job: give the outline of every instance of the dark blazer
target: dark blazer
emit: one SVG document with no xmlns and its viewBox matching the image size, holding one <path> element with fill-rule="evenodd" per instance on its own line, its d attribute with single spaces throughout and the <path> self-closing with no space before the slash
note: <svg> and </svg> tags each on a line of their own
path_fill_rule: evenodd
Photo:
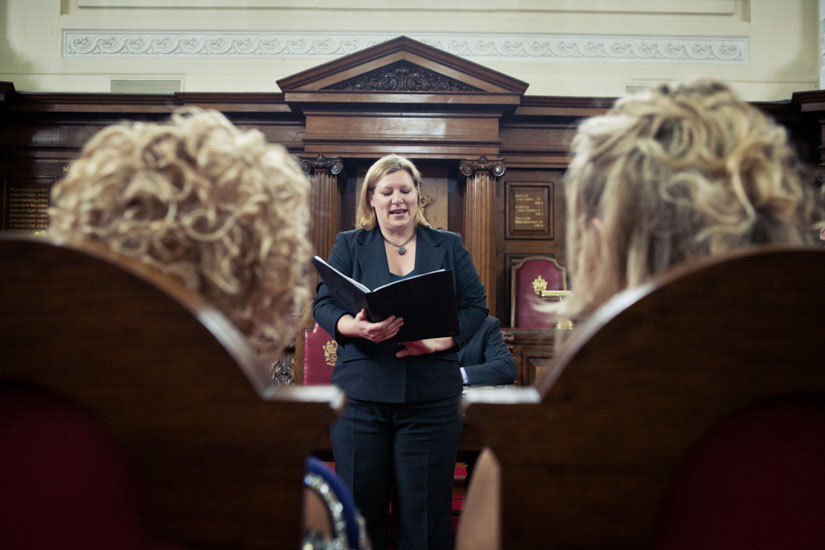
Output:
<svg viewBox="0 0 825 550">
<path fill-rule="evenodd" d="M 470 385 L 500 385 L 513 384 L 517 374 L 517 368 L 513 357 L 506 345 L 500 331 L 500 321 L 496 317 L 488 316 L 480 328 L 472 338 L 468 344 L 459 351 L 459 364 L 465 369 Z"/>
<path fill-rule="evenodd" d="M 349 338 L 336 332 L 337 320 L 346 313 L 355 314 L 342 308 L 327 291 L 324 283 L 319 283 L 313 306 L 315 319 L 328 333 L 333 334 L 339 345 L 332 382 L 344 390 L 348 397 L 360 400 L 391 403 L 430 401 L 453 397 L 461 393 L 462 381 L 458 367 L 457 349 L 414 357 L 395 358 L 395 353 L 403 347 L 393 344 L 376 344 L 361 338 Z M 462 243 L 460 235 L 442 230 L 417 227 L 415 272 L 419 274 L 442 268 L 452 270 L 456 291 L 460 331 L 454 338 L 459 348 L 467 343 L 483 321 L 487 313 L 485 291 L 468 252 Z M 369 231 L 361 229 L 339 233 L 327 263 L 371 289 L 391 281 L 383 239 L 377 227 Z"/>
</svg>

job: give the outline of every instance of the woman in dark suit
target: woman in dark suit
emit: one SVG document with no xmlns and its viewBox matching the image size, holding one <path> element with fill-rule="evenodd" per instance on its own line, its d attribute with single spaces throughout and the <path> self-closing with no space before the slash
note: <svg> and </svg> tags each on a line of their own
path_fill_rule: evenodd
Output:
<svg viewBox="0 0 825 550">
<path fill-rule="evenodd" d="M 340 344 L 332 382 L 343 389 L 349 398 L 343 416 L 330 429 L 337 472 L 353 490 L 356 501 L 367 521 L 367 529 L 376 550 L 386 547 L 389 503 L 396 490 L 392 514 L 398 518 L 397 548 L 451 548 L 451 499 L 454 467 L 461 428 L 459 405 L 462 384 L 456 351 L 472 337 L 487 315 L 484 288 L 459 235 L 430 227 L 419 207 L 420 173 L 409 160 L 392 154 L 377 161 L 368 171 L 358 199 L 356 230 L 339 233 L 328 263 L 343 273 L 372 288 L 412 275 L 442 268 L 452 270 L 457 298 L 460 335 L 394 344 L 382 343 L 396 335 L 405 320 L 392 316 L 378 323 L 369 322 L 364 311 L 349 312 L 336 302 L 321 282 L 314 304 L 314 318 Z"/>
</svg>

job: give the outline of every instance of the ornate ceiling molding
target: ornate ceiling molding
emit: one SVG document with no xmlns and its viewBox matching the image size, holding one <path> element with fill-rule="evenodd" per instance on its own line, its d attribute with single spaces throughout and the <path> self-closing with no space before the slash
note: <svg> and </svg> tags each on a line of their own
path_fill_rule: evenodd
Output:
<svg viewBox="0 0 825 550">
<path fill-rule="evenodd" d="M 595 35 L 523 34 L 423 34 L 409 33 L 410 37 L 446 52 L 470 59 L 522 61 L 666 62 L 671 63 L 743 64 L 748 63 L 748 37 L 734 37 Z M 83 30 L 63 29 L 63 57 L 78 57 L 178 57 L 197 58 L 220 57 L 245 58 L 338 58 L 398 37 L 392 33 L 282 32 L 140 31 Z"/>
<path fill-rule="evenodd" d="M 825 85 L 825 0 L 819 0 L 818 6 L 819 8 L 819 20 L 818 24 L 819 44 L 819 53 L 818 58 L 819 66 L 819 89 L 823 89 Z"/>
</svg>

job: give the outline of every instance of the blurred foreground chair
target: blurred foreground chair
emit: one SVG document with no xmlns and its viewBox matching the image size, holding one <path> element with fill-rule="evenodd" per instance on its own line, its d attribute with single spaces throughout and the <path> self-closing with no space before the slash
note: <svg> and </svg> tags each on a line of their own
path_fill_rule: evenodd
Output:
<svg viewBox="0 0 825 550">
<path fill-rule="evenodd" d="M 825 398 L 825 250 L 771 249 L 743 252 L 678 269 L 648 284 L 618 294 L 579 326 L 533 388 L 470 390 L 465 394 L 466 415 L 500 464 L 500 497 L 496 502 L 502 548 L 708 548 L 825 547 L 825 486 L 825 448 L 822 409 Z M 720 443 L 741 442 L 740 449 L 723 448 Z M 765 529 L 777 529 L 770 537 L 759 538 Z M 467 505 L 474 495 L 472 481 Z M 711 484 L 725 480 L 725 488 Z M 753 503 L 757 491 L 766 491 Z"/>
<path fill-rule="evenodd" d="M 137 262 L 115 256 L 101 247 L 63 245 L 47 239 L 1 235 L 0 248 L 0 384 L 9 389 L 3 396 L 3 424 L 34 421 L 35 412 L 25 415 L 7 399 L 28 400 L 31 411 L 77 410 L 79 431 L 61 429 L 62 423 L 40 423 L 45 435 L 23 449 L 16 443 L 11 457 L 4 446 L 4 465 L 39 449 L 49 449 L 36 461 L 16 460 L 16 467 L 68 468 L 70 462 L 98 452 L 77 447 L 89 439 L 105 450 L 111 447 L 103 439 L 111 440 L 122 453 L 112 450 L 112 461 L 100 456 L 102 477 L 111 469 L 115 485 L 106 498 L 124 509 L 122 515 L 113 510 L 113 526 L 91 521 L 87 530 L 120 528 L 121 540 L 111 548 L 129 548 L 130 534 L 145 528 L 146 540 L 190 547 L 299 547 L 302 536 L 302 500 L 305 457 L 322 441 L 344 402 L 340 391 L 332 387 L 271 387 L 265 371 L 245 339 L 225 317 L 199 297 Z M 51 506 L 56 502 L 95 500 L 95 495 L 57 495 L 51 491 L 106 489 L 105 484 L 67 484 L 41 490 L 42 504 L 28 503 L 33 513 L 79 513 L 65 506 Z M 95 540 L 95 533 L 75 532 L 76 540 L 65 540 L 66 530 L 42 530 L 65 525 L 62 517 L 49 517 L 36 520 L 39 540 L 50 540 L 53 548 L 90 547 L 82 541 Z M 0 540 L 24 536 L 25 519 L 14 516 L 19 523 L 0 522 Z M 21 499 L 32 499 L 25 485 L 16 485 L 22 494 L 11 495 L 4 483 L 4 520 Z M 0 438 L 21 436 L 20 429 L 0 434 Z"/>
</svg>

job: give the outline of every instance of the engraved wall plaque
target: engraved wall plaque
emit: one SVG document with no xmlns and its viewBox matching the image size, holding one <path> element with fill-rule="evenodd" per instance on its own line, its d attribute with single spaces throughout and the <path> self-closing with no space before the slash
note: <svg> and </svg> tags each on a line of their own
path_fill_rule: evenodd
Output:
<svg viewBox="0 0 825 550">
<path fill-rule="evenodd" d="M 553 238 L 552 199 L 552 183 L 515 183 L 506 185 L 507 217 L 507 238 L 524 239 L 542 239 Z"/>
<path fill-rule="evenodd" d="M 48 225 L 48 213 L 50 188 L 55 178 L 10 178 L 6 181 L 4 203 L 5 207 L 3 229 L 15 231 L 34 231 L 45 230 Z"/>
</svg>

